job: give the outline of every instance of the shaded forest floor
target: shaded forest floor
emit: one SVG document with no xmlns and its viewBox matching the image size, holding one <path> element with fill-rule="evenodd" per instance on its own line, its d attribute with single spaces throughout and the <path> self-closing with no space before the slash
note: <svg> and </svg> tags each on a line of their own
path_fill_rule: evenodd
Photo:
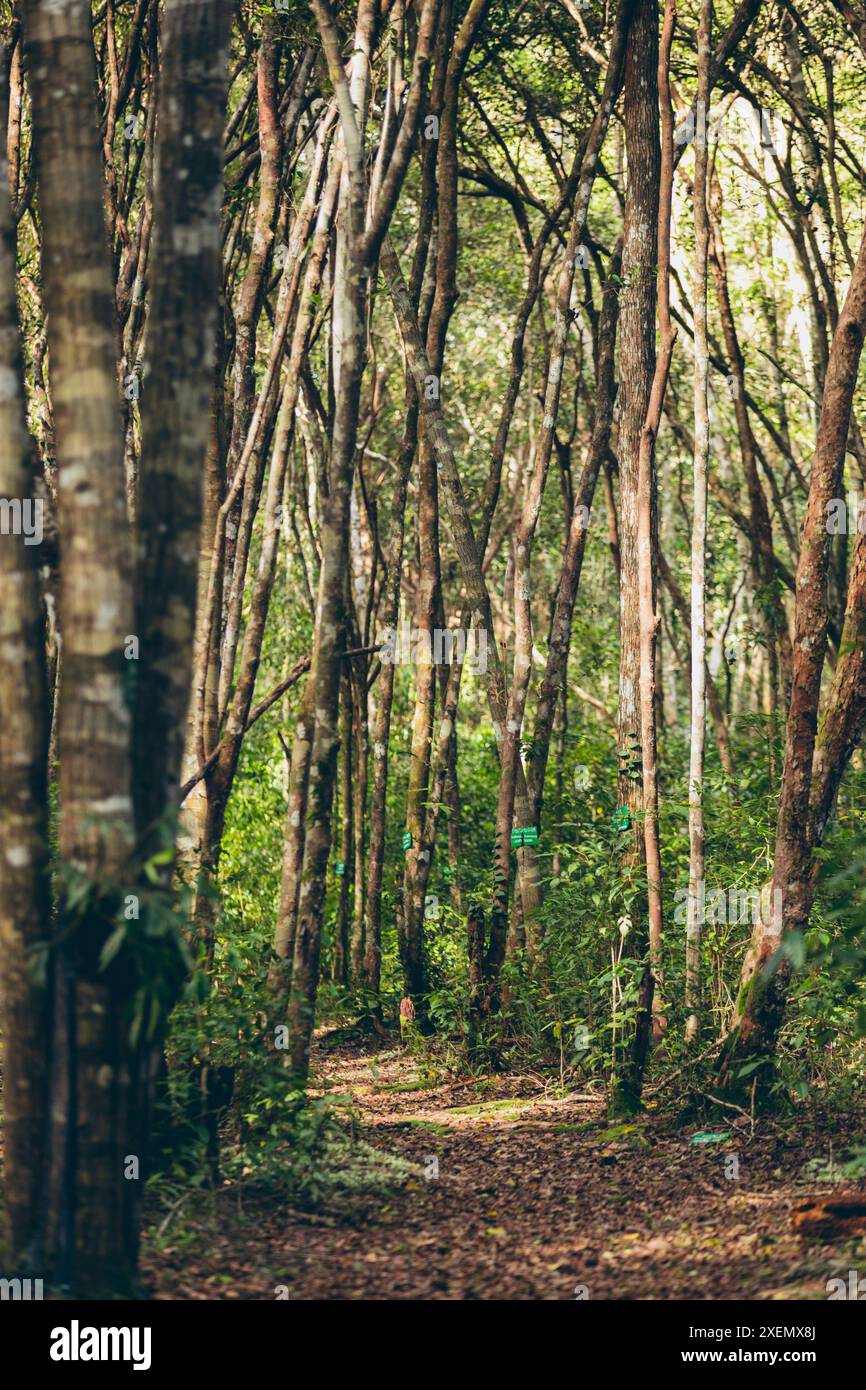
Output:
<svg viewBox="0 0 866 1390">
<path fill-rule="evenodd" d="M 198 1205 L 166 1223 L 157 1219 L 145 1244 L 144 1274 L 154 1297 L 190 1299 L 575 1299 L 826 1299 L 828 1278 L 866 1271 L 866 1185 L 834 1181 L 832 1165 L 864 1141 L 864 1118 L 804 1108 L 796 1116 L 674 1129 L 660 1097 L 633 1126 L 609 1126 L 602 1092 L 561 1096 L 548 1078 L 532 1074 L 442 1081 L 402 1047 L 372 1040 L 335 1043 L 319 1037 L 315 1070 L 323 1092 L 353 1097 L 363 1139 L 381 1152 L 409 1162 L 385 1192 L 328 1194 L 309 1211 L 274 1195 L 230 1185 L 196 1196 Z M 813 1197 L 825 1203 L 842 1193 L 863 1198 L 864 1214 L 832 1230 L 810 1228 L 796 1209 Z"/>
</svg>

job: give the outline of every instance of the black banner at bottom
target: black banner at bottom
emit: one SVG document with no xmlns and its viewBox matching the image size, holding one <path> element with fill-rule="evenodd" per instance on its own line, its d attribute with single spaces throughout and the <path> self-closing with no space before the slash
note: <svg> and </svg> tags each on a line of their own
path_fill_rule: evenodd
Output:
<svg viewBox="0 0 866 1390">
<path fill-rule="evenodd" d="M 848 1304 L 866 1299 L 858 1287 L 826 1301 L 686 1303 L 575 1300 L 569 1305 L 529 1313 L 526 1303 L 508 1304 L 508 1324 L 498 1321 L 505 1304 L 498 1303 L 491 1323 L 476 1303 L 471 1322 L 435 1303 L 422 1313 L 390 1310 L 377 1326 L 377 1303 L 366 1302 L 362 1313 L 339 1301 L 318 1304 L 276 1297 L 268 1307 L 256 1302 L 144 1302 L 0 1301 L 0 1323 L 5 1359 L 54 1380 L 99 1378 L 102 1372 L 149 1376 L 183 1373 L 218 1377 L 221 1385 L 231 1377 L 291 1372 L 299 1351 L 323 1356 L 322 1368 L 332 1377 L 343 1359 L 348 1374 L 381 1358 L 384 1364 L 402 1364 L 401 1383 L 411 1373 L 443 1374 L 456 1355 L 462 1379 L 474 1362 L 489 1373 L 498 1361 L 519 1351 L 531 1356 L 591 1356 L 598 1372 L 639 1373 L 645 1369 L 667 1374 L 679 1367 L 687 1380 L 698 1384 L 712 1371 L 761 1368 L 769 1379 L 797 1368 L 825 1376 L 857 1366 L 863 1338 L 863 1316 Z M 398 1346 L 408 1334 L 422 1338 L 453 1329 L 461 1333 L 459 1357 L 452 1343 L 415 1341 L 407 1364 Z M 337 1328 L 361 1334 L 340 1340 L 333 1337 Z M 313 1340 L 320 1325 L 328 1340 Z"/>
</svg>

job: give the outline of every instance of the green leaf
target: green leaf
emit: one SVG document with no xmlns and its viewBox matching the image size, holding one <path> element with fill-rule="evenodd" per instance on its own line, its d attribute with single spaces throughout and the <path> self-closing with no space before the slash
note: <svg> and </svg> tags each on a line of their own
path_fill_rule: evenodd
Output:
<svg viewBox="0 0 866 1390">
<path fill-rule="evenodd" d="M 103 945 L 100 957 L 100 969 L 105 970 L 110 963 L 117 955 L 126 940 L 127 929 L 125 924 L 120 924 L 111 934 Z"/>
</svg>

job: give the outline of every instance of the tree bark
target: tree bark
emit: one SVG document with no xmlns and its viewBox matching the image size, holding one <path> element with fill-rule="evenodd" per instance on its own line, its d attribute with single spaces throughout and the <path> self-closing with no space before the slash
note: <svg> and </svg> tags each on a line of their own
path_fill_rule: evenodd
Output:
<svg viewBox="0 0 866 1390">
<path fill-rule="evenodd" d="M 620 298 L 620 418 L 619 431 L 621 588 L 620 593 L 619 755 L 618 802 L 625 851 L 623 866 L 630 883 L 628 913 L 630 924 L 623 954 L 635 976 L 636 1000 L 633 1026 L 622 1032 L 617 1049 L 611 1105 L 613 1113 L 632 1113 L 639 1105 L 652 1025 L 653 975 L 648 955 L 647 891 L 643 827 L 642 755 L 640 745 L 640 672 L 641 638 L 638 553 L 639 471 L 641 438 L 647 417 L 654 372 L 657 244 L 660 172 L 658 81 L 658 19 L 655 5 L 640 0 L 629 35 L 626 63 L 624 116 L 628 165 L 623 252 L 623 286 Z"/>
<path fill-rule="evenodd" d="M 26 543 L 23 535 L 7 535 L 0 542 L 0 810 L 0 933 L 2 1006 L 6 1257 L 9 1268 L 41 1270 L 39 1205 L 47 1150 L 47 1108 L 50 1053 L 50 977 L 47 957 L 50 927 L 47 776 L 48 711 L 44 651 L 44 621 L 37 577 L 38 548 Z M 26 431 L 22 376 L 22 357 L 16 298 L 16 240 L 6 171 L 0 177 L 0 375 L 6 387 L 0 394 L 0 497 L 18 500 L 22 507 L 34 499 L 31 442 Z M 8 100 L 6 49 L 0 49 L 0 130 L 5 129 Z M 42 951 L 42 975 L 35 967 L 35 954 Z"/>
<path fill-rule="evenodd" d="M 765 1098 L 772 1080 L 775 1043 L 784 1015 L 789 966 L 784 960 L 767 969 L 786 935 L 806 928 L 814 894 L 813 843 L 809 825 L 819 825 L 823 798 L 817 799 L 814 823 L 810 811 L 821 682 L 828 632 L 827 580 L 829 563 L 828 503 L 839 495 L 853 399 L 866 324 L 866 239 L 864 235 L 830 350 L 797 573 L 791 702 L 787 722 L 784 764 L 777 823 L 771 905 L 754 930 L 743 968 L 732 1028 L 719 1059 L 719 1082 L 726 1094 L 740 1094 L 744 1088 L 743 1070 L 749 1068 L 747 1084 Z"/>
<path fill-rule="evenodd" d="M 703 795 L 706 706 L 706 604 L 705 581 L 707 530 L 707 477 L 709 444 L 707 308 L 707 264 L 709 237 L 707 206 L 708 139 L 700 127 L 696 136 L 693 202 L 695 235 L 694 290 L 694 407 L 693 518 L 691 552 L 691 706 L 689 774 L 689 883 L 687 919 L 685 1003 L 687 1015 L 685 1034 L 687 1043 L 696 1043 L 700 1032 L 701 986 L 701 951 L 703 888 L 705 873 Z M 708 119 L 710 95 L 709 82 L 710 48 L 713 13 L 712 0 L 702 0 L 698 38 L 698 120 Z"/>
</svg>

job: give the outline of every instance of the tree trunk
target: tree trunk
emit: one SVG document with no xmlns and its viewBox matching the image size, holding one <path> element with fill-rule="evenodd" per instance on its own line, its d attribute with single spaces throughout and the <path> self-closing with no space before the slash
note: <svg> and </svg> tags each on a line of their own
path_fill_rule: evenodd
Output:
<svg viewBox="0 0 866 1390">
<path fill-rule="evenodd" d="M 381 966 L 381 906 L 386 824 L 386 801 L 388 770 L 388 753 L 395 674 L 394 662 L 383 662 L 378 684 L 373 736 L 373 782 L 371 803 L 367 876 L 366 929 L 364 960 L 364 983 L 369 1005 L 378 1016 Z M 418 409 L 416 388 L 407 376 L 406 395 L 406 414 L 396 490 L 392 512 L 392 540 L 381 618 L 383 632 L 395 631 L 399 618 L 399 604 L 404 532 L 404 520 L 409 474 L 416 449 Z"/>
<path fill-rule="evenodd" d="M 338 746 L 337 718 L 341 653 L 344 629 L 344 594 L 349 555 L 349 514 L 365 349 L 364 328 L 368 269 L 363 254 L 366 194 L 363 161 L 363 129 L 369 95 L 369 56 L 375 19 L 374 6 L 367 0 L 359 6 L 350 90 L 344 74 L 339 38 L 326 0 L 312 0 L 327 59 L 330 78 L 338 96 L 346 168 L 337 223 L 338 264 L 342 269 L 334 288 L 334 318 L 339 324 L 339 352 L 334 368 L 334 413 L 327 492 L 321 530 L 321 561 L 312 664 L 308 680 L 312 688 L 313 723 L 304 845 L 288 1015 L 288 1054 L 293 1084 L 299 1088 L 306 1086 L 317 989 L 326 873 L 331 841 L 332 798 Z"/>
<path fill-rule="evenodd" d="M 707 199 L 708 142 L 700 113 L 709 114 L 709 70 L 712 21 L 712 0 L 702 0 L 698 38 L 698 131 L 696 136 L 695 171 L 693 202 L 696 247 L 695 252 L 693 301 L 694 311 L 694 489 L 691 557 L 691 707 L 689 777 L 689 882 L 687 922 L 685 1002 L 687 1015 L 685 1032 L 686 1042 L 697 1042 L 700 1030 L 701 986 L 701 943 L 703 888 L 705 876 L 703 794 L 706 705 L 706 607 L 705 582 L 707 527 L 707 474 L 709 447 L 707 308 L 707 262 L 709 238 Z"/>
<path fill-rule="evenodd" d="M 797 570 L 794 654 L 791 699 L 787 722 L 784 767 L 777 822 L 771 908 L 756 927 L 743 968 L 733 1024 L 719 1060 L 719 1081 L 726 1094 L 739 1094 L 755 1085 L 764 1098 L 772 1080 L 775 1043 L 784 1015 L 789 968 L 784 960 L 772 971 L 766 970 L 786 934 L 806 928 L 814 894 L 813 845 L 810 833 L 813 757 L 815 750 L 821 680 L 828 632 L 827 584 L 830 544 L 827 522 L 829 502 L 839 495 L 853 399 L 866 324 L 866 240 L 864 236 L 832 343 L 821 404 L 820 420 Z M 820 811 L 813 824 L 820 824 Z"/>
<path fill-rule="evenodd" d="M 136 828 L 146 832 L 141 851 L 150 853 L 160 821 L 176 801 L 191 660 L 196 548 L 214 345 L 212 311 L 217 285 L 228 6 L 176 3 L 166 10 L 152 303 L 152 406 L 145 405 L 140 583 L 150 586 L 143 625 L 134 621 L 132 546 L 128 527 L 116 355 L 115 300 L 105 222 L 90 11 L 84 4 L 52 5 L 38 1 L 25 15 L 25 44 L 30 80 L 43 238 L 43 281 L 56 427 L 61 568 L 60 615 L 64 670 L 58 725 L 60 772 L 59 852 L 64 864 L 56 946 L 57 980 L 47 1244 L 58 1278 L 83 1292 L 132 1288 L 137 1254 L 138 1182 L 144 1178 L 147 1070 L 151 1050 L 145 1027 L 133 1042 L 131 1027 L 145 1007 L 135 933 L 141 887 L 133 850 Z M 159 981 L 146 983 L 164 1003 L 178 985 L 179 957 L 169 944 Z M 134 749 L 133 728 L 150 743 Z"/>
<path fill-rule="evenodd" d="M 50 976 L 47 957 L 50 922 L 47 777 L 48 712 L 45 667 L 44 620 L 37 578 L 37 548 L 20 536 L 4 536 L 0 549 L 0 783 L 4 792 L 0 804 L 0 934 L 2 1003 L 6 1258 L 10 1271 L 41 1268 L 39 1204 L 47 1149 Z M 21 348 L 16 299 L 16 247 L 8 179 L 0 173 L 0 372 L 7 388 L 0 394 L 0 496 L 30 505 L 34 483 L 24 409 Z M 0 48 L 0 131 L 7 128 L 6 50 Z M 43 952 L 41 979 L 33 958 Z"/>
<path fill-rule="evenodd" d="M 611 1105 L 614 1113 L 631 1113 L 638 1108 L 651 1035 L 653 976 L 648 955 L 648 913 L 643 825 L 642 758 L 640 743 L 640 671 L 641 639 L 638 550 L 639 468 L 641 438 L 647 415 L 654 372 L 657 241 L 660 171 L 658 87 L 658 21 L 656 8 L 646 0 L 640 0 L 629 35 L 626 62 L 624 113 L 628 167 L 623 250 L 623 286 L 620 298 L 620 416 L 618 450 L 620 477 L 620 660 L 618 734 L 620 762 L 618 782 L 618 814 L 625 850 L 623 867 L 631 885 L 626 914 L 630 921 L 623 956 L 634 975 L 635 995 L 634 1025 L 624 1030 L 618 1046 Z"/>
<path fill-rule="evenodd" d="M 72 911 L 61 901 L 58 927 L 55 1058 L 47 1241 L 62 1280 L 83 1289 L 131 1287 L 136 1251 L 128 1220 L 133 1189 L 123 1179 L 123 1156 L 127 1149 L 132 1076 L 126 1017 L 130 982 L 100 969 L 100 956 L 117 912 L 122 885 L 130 882 L 134 832 L 130 748 L 130 701 L 123 642 L 134 631 L 131 547 L 128 529 L 114 329 L 114 292 L 102 193 L 102 166 L 95 100 L 95 70 L 89 7 L 78 3 L 60 7 L 38 0 L 24 13 L 25 41 L 43 228 L 43 278 L 56 432 L 61 559 L 60 628 L 63 644 L 63 687 L 59 710 L 60 856 L 87 887 L 82 907 Z"/>
</svg>

